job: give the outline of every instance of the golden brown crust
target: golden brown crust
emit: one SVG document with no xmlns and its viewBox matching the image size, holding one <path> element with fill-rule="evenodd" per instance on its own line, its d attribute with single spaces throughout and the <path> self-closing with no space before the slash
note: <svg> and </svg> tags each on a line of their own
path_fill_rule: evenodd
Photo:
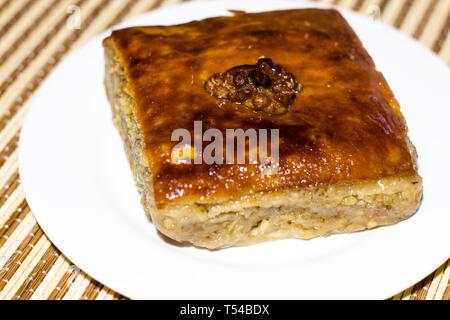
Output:
<svg viewBox="0 0 450 320">
<path fill-rule="evenodd" d="M 415 160 L 410 151 L 406 127 L 397 103 L 389 87 L 354 32 L 337 11 L 308 9 L 238 15 L 233 17 L 220 17 L 171 27 L 140 27 L 116 31 L 106 40 L 105 45 L 114 47 L 122 61 L 135 104 L 138 126 L 145 140 L 146 154 L 152 175 L 155 203 L 158 208 L 187 203 L 210 203 L 254 193 L 390 177 L 416 175 Z M 175 142 L 171 142 L 172 131 L 177 128 L 193 129 L 193 120 L 203 120 L 203 129 L 216 128 L 224 132 L 226 128 L 259 129 L 279 128 L 280 132 L 280 169 L 276 175 L 261 176 L 259 167 L 254 165 L 176 165 L 170 163 L 170 151 Z M 255 63 L 262 56 L 269 57 L 293 73 L 304 88 L 286 114 L 276 116 L 257 112 L 214 98 L 204 90 L 204 82 L 212 75 L 239 65 Z"/>
</svg>

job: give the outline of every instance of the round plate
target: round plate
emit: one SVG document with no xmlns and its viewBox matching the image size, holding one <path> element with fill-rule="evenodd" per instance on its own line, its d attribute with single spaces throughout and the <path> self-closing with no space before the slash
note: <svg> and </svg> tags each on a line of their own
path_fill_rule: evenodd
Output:
<svg viewBox="0 0 450 320">
<path fill-rule="evenodd" d="M 144 214 L 118 134 L 112 124 L 110 110 L 103 85 L 104 58 L 101 43 L 106 33 L 94 39 L 82 48 L 73 53 L 58 66 L 32 100 L 20 140 L 20 173 L 27 200 L 40 225 L 56 246 L 74 263 L 94 278 L 114 290 L 131 298 L 172 299 L 289 299 L 312 298 L 387 298 L 409 287 L 430 273 L 450 256 L 450 220 L 448 200 L 449 166 L 450 160 L 448 122 L 450 115 L 449 68 L 434 55 L 402 34 L 369 18 L 341 10 L 361 38 L 400 101 L 410 129 L 410 137 L 417 147 L 421 174 L 424 178 L 425 192 L 421 208 L 412 218 L 393 226 L 347 235 L 339 235 L 307 241 L 286 240 L 215 251 L 173 245 L 162 239 Z M 190 3 L 161 9 L 119 26 L 173 24 L 207 17 L 227 14 L 227 9 L 258 11 L 315 6 L 319 5 L 285 1 L 226 1 Z"/>
</svg>

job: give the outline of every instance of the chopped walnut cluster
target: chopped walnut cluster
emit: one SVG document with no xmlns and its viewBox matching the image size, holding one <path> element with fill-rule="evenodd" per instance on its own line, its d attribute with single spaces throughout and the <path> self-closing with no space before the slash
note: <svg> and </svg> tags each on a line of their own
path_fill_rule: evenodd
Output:
<svg viewBox="0 0 450 320">
<path fill-rule="evenodd" d="M 235 103 L 242 104 L 251 109 L 257 111 L 262 111 L 271 114 L 276 115 L 285 113 L 295 100 L 297 93 L 301 91 L 301 86 L 296 80 L 293 74 L 284 70 L 281 65 L 275 64 L 270 58 L 260 58 L 256 65 L 243 65 L 234 67 L 222 73 L 217 73 L 211 76 L 205 83 L 205 90 L 214 97 L 228 100 Z"/>
</svg>

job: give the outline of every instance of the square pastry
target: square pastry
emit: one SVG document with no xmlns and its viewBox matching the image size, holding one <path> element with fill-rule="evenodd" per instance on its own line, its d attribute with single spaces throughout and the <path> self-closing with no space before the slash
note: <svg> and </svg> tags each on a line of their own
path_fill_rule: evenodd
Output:
<svg viewBox="0 0 450 320">
<path fill-rule="evenodd" d="M 233 16 L 211 18 L 180 25 L 137 27 L 115 31 L 104 42 L 106 61 L 105 84 L 115 123 L 122 138 L 144 209 L 160 232 L 174 240 L 212 249 L 286 238 L 308 239 L 319 236 L 359 231 L 396 223 L 410 216 L 417 210 L 422 194 L 422 182 L 417 170 L 415 149 L 407 137 L 407 126 L 393 93 L 355 33 L 342 16 L 335 10 L 306 9 L 255 13 L 234 12 Z"/>
</svg>

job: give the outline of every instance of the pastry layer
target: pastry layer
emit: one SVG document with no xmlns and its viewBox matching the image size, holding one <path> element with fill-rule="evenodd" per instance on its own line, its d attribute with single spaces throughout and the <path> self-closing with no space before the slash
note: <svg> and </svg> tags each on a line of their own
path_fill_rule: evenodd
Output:
<svg viewBox="0 0 450 320">
<path fill-rule="evenodd" d="M 113 113 L 113 120 L 121 135 L 145 211 L 159 230 L 171 239 L 213 249 L 285 238 L 307 239 L 338 233 L 358 231 L 395 223 L 412 215 L 420 203 L 423 182 L 417 172 L 415 151 L 407 136 L 407 128 L 397 102 L 382 75 L 377 71 L 373 62 L 350 27 L 337 11 L 309 9 L 220 17 L 178 26 L 132 28 L 114 32 L 104 43 L 106 55 L 106 86 Z M 191 129 L 194 120 L 201 120 L 209 126 L 223 131 L 227 128 L 278 128 L 280 132 L 280 171 L 270 176 L 261 176 L 256 165 L 177 165 L 170 162 L 171 134 L 175 128 Z M 256 62 L 260 56 L 268 56 L 294 74 L 303 87 L 294 103 L 285 114 L 275 116 L 256 112 L 210 96 L 202 87 L 209 76 L 236 66 Z"/>
<path fill-rule="evenodd" d="M 307 9 L 237 15 L 230 17 L 218 17 L 176 26 L 130 28 L 116 31 L 105 41 L 105 45 L 114 48 L 127 77 L 129 94 L 135 103 L 134 110 L 144 142 L 144 152 L 153 175 L 153 185 L 156 207 L 162 208 L 168 205 L 196 202 L 214 203 L 250 193 L 267 192 L 286 189 L 396 176 L 416 175 L 415 163 L 410 151 L 406 127 L 397 102 L 383 76 L 377 71 L 371 58 L 352 29 L 336 10 Z M 226 128 L 280 129 L 280 171 L 269 177 L 260 175 L 260 168 L 253 165 L 173 165 L 170 161 L 171 149 L 177 143 L 170 140 L 174 129 L 183 128 L 193 131 L 194 120 L 203 120 L 203 130 L 215 128 L 225 132 Z M 210 95 L 204 88 L 205 82 L 211 75 L 225 71 L 236 66 L 256 63 L 261 56 L 268 57 L 294 75 L 302 87 L 289 111 L 279 116 L 255 111 Z"/>
</svg>

